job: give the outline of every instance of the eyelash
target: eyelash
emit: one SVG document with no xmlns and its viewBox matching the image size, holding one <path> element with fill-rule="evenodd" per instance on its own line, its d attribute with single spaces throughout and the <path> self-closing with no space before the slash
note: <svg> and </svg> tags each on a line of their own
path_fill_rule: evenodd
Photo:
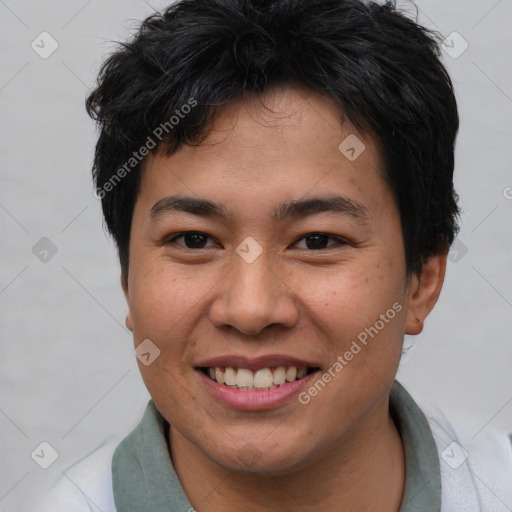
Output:
<svg viewBox="0 0 512 512">
<path fill-rule="evenodd" d="M 336 246 L 337 245 L 345 245 L 349 243 L 346 240 L 340 237 L 321 232 L 312 232 L 303 236 L 296 241 L 294 245 L 303 240 L 315 236 L 321 236 L 338 241 L 338 243 L 324 248 L 318 249 L 310 249 L 304 248 L 302 249 L 315 251 L 315 252 L 328 249 Z M 174 235 L 170 238 L 165 239 L 162 245 L 170 245 L 176 243 L 176 240 L 192 234 L 201 235 L 209 239 L 213 238 L 203 232 L 193 231 L 186 231 Z M 180 245 L 183 249 L 192 250 L 208 249 L 209 247 L 191 248 Z"/>
</svg>

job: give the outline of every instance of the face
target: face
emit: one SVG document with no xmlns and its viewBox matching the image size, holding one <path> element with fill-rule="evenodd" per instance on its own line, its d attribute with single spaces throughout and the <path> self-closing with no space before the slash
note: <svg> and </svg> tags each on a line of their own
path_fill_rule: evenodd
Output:
<svg viewBox="0 0 512 512">
<path fill-rule="evenodd" d="M 258 101 L 241 100 L 225 107 L 205 141 L 197 146 L 185 146 L 171 156 L 160 155 L 148 157 L 132 222 L 129 272 L 124 286 L 129 308 L 127 324 L 133 332 L 136 347 L 145 340 L 150 353 L 161 351 L 151 364 L 138 363 L 144 380 L 156 406 L 172 426 L 172 432 L 210 460 L 229 469 L 282 473 L 311 464 L 338 450 L 356 449 L 357 440 L 376 431 L 387 416 L 387 399 L 399 362 L 403 337 L 418 316 L 411 306 L 413 291 L 408 287 L 399 212 L 384 178 L 379 151 L 373 138 L 364 138 L 346 121 L 330 98 L 292 88 L 266 93 L 264 109 Z"/>
</svg>

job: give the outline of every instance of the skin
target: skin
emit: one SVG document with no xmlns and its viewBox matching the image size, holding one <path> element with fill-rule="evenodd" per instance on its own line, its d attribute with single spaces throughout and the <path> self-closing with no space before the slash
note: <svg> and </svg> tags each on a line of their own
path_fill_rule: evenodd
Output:
<svg viewBox="0 0 512 512">
<path fill-rule="evenodd" d="M 439 254 L 426 260 L 421 274 L 407 276 L 399 212 L 384 178 L 378 145 L 372 137 L 363 138 L 343 117 L 335 103 L 326 96 L 291 87 L 267 92 L 261 101 L 239 100 L 224 107 L 204 143 L 183 147 L 171 156 L 156 154 L 147 158 L 132 222 L 129 271 L 121 278 L 129 307 L 127 321 L 136 345 L 149 338 L 162 351 L 150 366 L 139 365 L 144 381 L 157 407 L 170 424 L 170 453 L 175 469 L 193 506 L 201 512 L 316 510 L 398 511 L 403 493 L 405 473 L 403 446 L 388 410 L 390 389 L 399 363 L 404 334 L 419 333 L 441 290 L 447 254 Z M 230 353 L 253 357 L 278 353 L 316 362 L 325 372 L 364 330 L 374 324 L 396 302 L 402 309 L 306 406 L 293 399 L 277 408 L 255 412 L 235 410 L 212 398 L 194 368 L 201 360 Z M 285 201 L 339 194 L 365 207 L 364 219 L 348 213 L 324 212 L 277 222 L 270 213 Z M 152 220 L 151 209 L 160 199 L 174 194 L 217 201 L 231 213 L 226 219 L 207 218 L 185 212 L 167 211 Z M 349 134 L 356 134 L 367 148 L 353 163 L 337 148 Z M 250 235 L 264 250 L 253 263 L 246 262 L 235 250 Z M 203 247 L 188 238 L 173 238 L 186 231 L 204 232 Z M 317 232 L 330 234 L 321 245 L 303 237 Z"/>
</svg>

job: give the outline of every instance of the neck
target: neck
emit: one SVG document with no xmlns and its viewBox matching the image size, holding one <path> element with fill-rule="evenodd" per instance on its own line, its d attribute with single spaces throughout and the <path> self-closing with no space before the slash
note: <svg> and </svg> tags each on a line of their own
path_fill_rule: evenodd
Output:
<svg viewBox="0 0 512 512">
<path fill-rule="evenodd" d="M 170 432 L 170 449 L 175 470 L 189 499 L 199 512 L 233 512 L 243 510 L 277 512 L 289 512 L 299 510 L 331 511 L 344 510 L 378 510 L 382 512 L 398 512 L 402 498 L 405 480 L 405 461 L 402 443 L 395 425 L 388 412 L 386 403 L 377 428 L 371 428 L 371 423 L 363 428 L 359 428 L 344 441 L 341 446 L 326 450 L 327 454 L 305 468 L 285 474 L 273 475 L 267 472 L 262 474 L 236 472 L 214 462 L 171 427 Z"/>
</svg>

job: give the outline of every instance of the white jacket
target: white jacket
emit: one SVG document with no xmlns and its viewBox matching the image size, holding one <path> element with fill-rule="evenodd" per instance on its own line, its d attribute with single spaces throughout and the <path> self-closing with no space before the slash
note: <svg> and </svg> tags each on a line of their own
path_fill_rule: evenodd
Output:
<svg viewBox="0 0 512 512">
<path fill-rule="evenodd" d="M 442 487 L 442 505 L 441 512 L 512 512 L 512 446 L 510 436 L 489 426 L 478 435 L 473 443 L 469 444 L 460 442 L 452 428 L 438 411 L 429 411 L 422 407 L 423 412 L 428 420 L 438 452 L 440 463 Z M 22 512 L 117 512 L 114 503 L 112 486 L 111 463 L 118 441 L 111 441 L 105 443 L 96 450 L 66 470 L 64 474 L 44 496 L 35 496 L 23 507 Z"/>
</svg>

